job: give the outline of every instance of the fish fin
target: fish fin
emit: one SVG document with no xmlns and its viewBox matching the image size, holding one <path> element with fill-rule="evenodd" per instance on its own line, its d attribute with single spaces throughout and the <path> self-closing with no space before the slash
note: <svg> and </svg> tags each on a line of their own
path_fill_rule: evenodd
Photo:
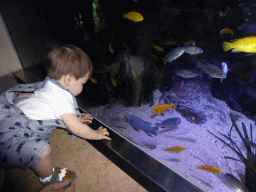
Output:
<svg viewBox="0 0 256 192">
<path fill-rule="evenodd" d="M 224 51 L 228 51 L 228 50 L 232 49 L 229 42 L 224 42 L 223 45 L 223 49 Z"/>
</svg>

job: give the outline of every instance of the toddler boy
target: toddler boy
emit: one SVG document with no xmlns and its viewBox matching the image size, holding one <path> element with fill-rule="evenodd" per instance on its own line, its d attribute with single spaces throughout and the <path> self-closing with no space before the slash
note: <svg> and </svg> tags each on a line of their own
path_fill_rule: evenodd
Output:
<svg viewBox="0 0 256 192">
<path fill-rule="evenodd" d="M 87 54 L 77 47 L 72 45 L 66 45 L 52 49 L 47 56 L 48 61 L 47 70 L 47 76 L 44 81 L 31 84 L 21 84 L 9 89 L 4 93 L 0 97 L 0 166 L 6 168 L 13 168 L 32 169 L 39 177 L 40 182 L 44 185 L 46 185 L 69 179 L 74 180 L 76 176 L 74 172 L 64 169 L 53 167 L 53 162 L 50 144 L 46 141 L 50 136 L 52 132 L 57 126 L 69 130 L 76 135 L 85 139 L 99 140 L 104 139 L 110 140 L 109 133 L 106 128 L 100 127 L 96 131 L 90 128 L 87 124 L 91 123 L 93 119 L 91 115 L 85 114 L 80 114 L 75 97 L 82 92 L 83 86 L 91 76 L 93 69 L 92 64 Z"/>
</svg>

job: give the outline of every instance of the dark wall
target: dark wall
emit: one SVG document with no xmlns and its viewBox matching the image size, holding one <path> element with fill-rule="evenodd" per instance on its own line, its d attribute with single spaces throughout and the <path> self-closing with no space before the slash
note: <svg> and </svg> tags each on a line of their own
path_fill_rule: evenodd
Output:
<svg viewBox="0 0 256 192">
<path fill-rule="evenodd" d="M 79 15 L 79 11 L 84 14 L 84 19 L 87 23 L 85 31 L 87 33 L 91 33 L 95 30 L 93 29 L 92 10 L 92 1 L 86 0 L 81 7 L 83 1 L 77 0 L 65 4 L 64 2 L 58 3 L 58 1 L 40 0 L 1 0 L 0 4 L 0 8 L 9 31 L 21 61 L 23 67 L 28 67 L 42 63 L 44 60 L 44 56 L 49 49 L 59 44 L 71 43 L 75 44 L 80 41 L 83 41 L 83 34 L 79 34 L 75 28 L 76 23 L 75 20 L 75 16 Z"/>
</svg>

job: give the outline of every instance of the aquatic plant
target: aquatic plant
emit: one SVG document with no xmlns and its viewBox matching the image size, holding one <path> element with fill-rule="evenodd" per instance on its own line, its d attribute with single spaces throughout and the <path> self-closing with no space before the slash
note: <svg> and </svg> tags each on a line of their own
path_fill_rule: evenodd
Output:
<svg viewBox="0 0 256 192">
<path fill-rule="evenodd" d="M 256 192 L 256 153 L 255 151 L 256 145 L 253 141 L 252 134 L 252 126 L 250 123 L 250 139 L 249 137 L 245 126 L 243 122 L 242 123 L 243 135 L 236 124 L 236 122 L 238 119 L 238 117 L 236 118 L 231 115 L 233 114 L 230 114 L 230 118 L 232 122 L 232 125 L 230 130 L 228 136 L 225 135 L 219 132 L 218 133 L 230 141 L 230 144 L 229 144 L 217 136 L 212 133 L 208 130 L 207 131 L 215 137 L 225 144 L 235 152 L 243 163 L 245 164 L 245 184 L 248 189 L 252 192 Z M 231 137 L 231 131 L 234 127 L 236 131 L 239 135 L 243 143 L 246 147 L 247 151 L 247 158 L 245 157 L 235 142 Z M 234 160 L 238 160 L 237 159 L 231 158 L 232 157 L 226 157 Z"/>
</svg>

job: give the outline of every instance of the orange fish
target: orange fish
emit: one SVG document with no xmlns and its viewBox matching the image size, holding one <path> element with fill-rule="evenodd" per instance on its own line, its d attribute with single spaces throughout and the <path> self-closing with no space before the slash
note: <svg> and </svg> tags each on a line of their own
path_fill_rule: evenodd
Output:
<svg viewBox="0 0 256 192">
<path fill-rule="evenodd" d="M 194 40 L 190 40 L 186 42 L 185 41 L 184 45 L 189 46 L 189 45 L 192 46 L 196 46 L 196 44 Z"/>
<path fill-rule="evenodd" d="M 226 29 L 222 29 L 220 32 L 221 36 L 223 34 L 231 34 L 229 35 L 233 36 L 233 30 L 232 30 L 228 28 L 224 28 Z"/>
<path fill-rule="evenodd" d="M 223 173 L 220 169 L 215 167 L 209 166 L 196 166 L 197 169 L 201 169 L 212 173 L 219 174 Z"/>
<path fill-rule="evenodd" d="M 175 109 L 175 104 L 171 103 L 165 103 L 167 104 L 163 104 L 155 106 L 152 112 L 156 114 L 161 114 L 170 109 L 171 108 Z"/>
<path fill-rule="evenodd" d="M 129 12 L 124 14 L 123 13 L 123 18 L 126 18 L 134 22 L 139 22 L 145 19 L 143 17 L 140 13 L 136 12 Z"/>
<path fill-rule="evenodd" d="M 134 70 L 131 70 L 132 75 L 133 79 L 137 82 L 138 80 L 136 74 Z"/>
<path fill-rule="evenodd" d="M 164 147 L 164 151 L 175 152 L 173 153 L 178 153 L 184 150 L 185 148 L 181 146 L 175 146 L 177 147 L 165 148 Z"/>
</svg>

